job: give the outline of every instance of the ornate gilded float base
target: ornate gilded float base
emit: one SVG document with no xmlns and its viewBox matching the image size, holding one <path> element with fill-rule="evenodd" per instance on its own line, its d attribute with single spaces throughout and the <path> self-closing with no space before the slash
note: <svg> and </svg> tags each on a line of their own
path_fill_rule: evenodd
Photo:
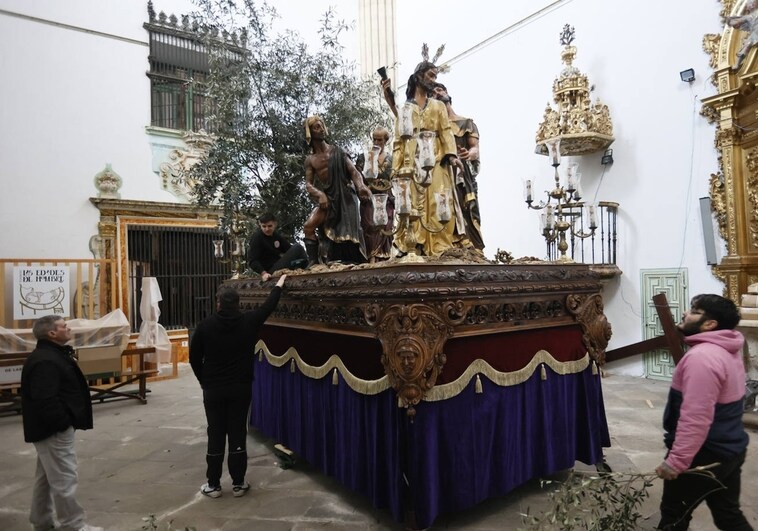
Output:
<svg viewBox="0 0 758 531">
<path fill-rule="evenodd" d="M 375 267 L 362 266 L 288 276 L 280 305 L 267 323 L 280 327 L 373 338 L 381 343 L 383 368 L 404 407 L 413 415 L 414 407 L 435 384 L 446 362 L 444 349 L 447 339 L 544 328 L 546 335 L 557 327 L 580 326 L 588 353 L 597 362 L 602 363 L 611 330 L 603 312 L 600 275 L 584 264 L 517 264 L 426 263 L 422 264 L 392 264 Z M 243 308 L 252 309 L 264 301 L 274 281 L 262 282 L 258 279 L 227 280 L 227 285 L 239 289 Z"/>
</svg>

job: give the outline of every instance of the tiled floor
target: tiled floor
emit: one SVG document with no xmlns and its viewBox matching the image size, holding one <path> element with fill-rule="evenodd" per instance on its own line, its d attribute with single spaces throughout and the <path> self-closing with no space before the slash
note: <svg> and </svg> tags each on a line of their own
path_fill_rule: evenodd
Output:
<svg viewBox="0 0 758 531">
<path fill-rule="evenodd" d="M 273 442 L 253 432 L 248 442 L 250 493 L 241 499 L 231 496 L 228 477 L 223 478 L 226 494 L 217 500 L 202 497 L 197 490 L 204 481 L 205 423 L 200 389 L 187 366 L 183 366 L 177 379 L 152 384 L 147 406 L 134 401 L 105 403 L 95 405 L 95 429 L 77 433 L 80 478 L 79 499 L 88 512 L 90 523 L 115 531 L 143 530 L 143 518 L 154 514 L 162 531 L 170 523 L 175 530 L 193 525 L 198 531 L 221 530 L 361 530 L 402 529 L 387 512 L 374 509 L 369 502 L 304 464 L 283 471 L 271 451 Z M 668 388 L 667 383 L 609 374 L 603 381 L 605 402 L 613 445 L 606 450 L 607 460 L 614 471 L 652 472 L 663 456 L 661 416 Z M 20 416 L 0 417 L 0 468 L 3 478 L 0 484 L 0 531 L 29 530 L 27 520 L 35 458 L 34 446 L 24 443 Z M 539 512 L 547 506 L 547 496 L 535 479 L 501 498 L 491 499 L 466 512 L 440 516 L 431 529 L 514 530 L 521 527 L 521 511 Z M 742 508 L 758 530 L 758 445 L 756 433 L 751 431 L 751 445 L 743 472 Z M 653 529 L 657 522 L 657 507 L 662 483 L 659 479 L 651 489 L 651 497 L 642 507 L 643 520 L 639 529 Z M 697 509 L 691 530 L 699 531 L 715 529 L 706 506 Z M 577 463 L 577 468 L 592 469 Z"/>
</svg>

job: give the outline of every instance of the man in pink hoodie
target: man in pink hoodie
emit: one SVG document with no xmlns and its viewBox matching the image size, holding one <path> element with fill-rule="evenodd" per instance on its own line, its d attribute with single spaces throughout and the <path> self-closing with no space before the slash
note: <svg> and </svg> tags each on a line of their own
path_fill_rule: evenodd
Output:
<svg viewBox="0 0 758 531">
<path fill-rule="evenodd" d="M 739 502 L 741 467 L 744 462 L 749 439 L 742 422 L 745 374 L 742 356 L 744 337 L 734 329 L 740 321 L 739 311 L 731 300 L 711 293 L 693 297 L 690 310 L 685 313 L 678 327 L 690 348 L 675 369 L 663 419 L 664 441 L 669 450 L 665 460 L 656 469 L 657 475 L 665 480 L 660 508 L 662 517 L 657 529 L 674 531 L 688 529 L 692 511 L 704 499 L 711 511 L 715 525 L 721 530 L 740 531 L 754 530 L 741 511 Z M 715 463 L 721 463 L 710 470 L 725 488 L 702 474 L 684 472 L 689 469 Z"/>
</svg>

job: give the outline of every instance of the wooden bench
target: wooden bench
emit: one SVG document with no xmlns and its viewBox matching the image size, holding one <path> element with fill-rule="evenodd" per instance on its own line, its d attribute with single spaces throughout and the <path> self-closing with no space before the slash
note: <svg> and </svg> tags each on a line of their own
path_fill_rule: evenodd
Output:
<svg viewBox="0 0 758 531">
<path fill-rule="evenodd" d="M 155 352 L 154 346 L 145 348 L 128 348 L 121 353 L 122 360 L 129 359 L 129 369 L 110 374 L 108 378 L 104 378 L 102 373 L 84 375 L 88 382 L 92 401 L 101 403 L 107 400 L 135 399 L 144 404 L 147 402 L 147 379 L 159 373 L 158 369 L 147 369 L 145 364 L 144 355 Z M 0 414 L 21 412 L 21 369 L 26 359 L 30 353 L 25 352 L 19 353 L 0 353 L 0 370 L 5 378 L 0 384 Z M 122 387 L 136 383 L 137 390 L 126 390 Z M 93 384 L 92 381 L 108 379 L 114 382 Z"/>
<path fill-rule="evenodd" d="M 128 348 L 121 353 L 122 358 L 134 356 L 138 358 L 137 364 L 131 363 L 129 371 L 123 371 L 114 377 L 117 381 L 112 383 L 104 384 L 90 385 L 91 397 L 93 402 L 96 401 L 102 402 L 106 400 L 133 399 L 139 400 L 144 405 L 147 401 L 147 394 L 149 391 L 146 386 L 147 378 L 159 374 L 158 369 L 146 369 L 144 358 L 145 354 L 154 353 L 155 347 L 146 347 L 144 348 Z M 127 391 L 120 389 L 124 386 L 137 383 L 138 387 L 137 391 Z"/>
</svg>

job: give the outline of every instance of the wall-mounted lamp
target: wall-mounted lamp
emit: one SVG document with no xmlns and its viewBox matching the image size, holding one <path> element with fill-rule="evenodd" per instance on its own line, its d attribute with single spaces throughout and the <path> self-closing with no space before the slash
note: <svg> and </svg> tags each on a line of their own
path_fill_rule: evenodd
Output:
<svg viewBox="0 0 758 531">
<path fill-rule="evenodd" d="M 611 149 L 606 149 L 601 159 L 601 164 L 604 165 L 611 164 L 614 162 L 613 155 L 613 150 Z"/>
<path fill-rule="evenodd" d="M 694 69 L 690 68 L 691 69 L 687 69 L 680 72 L 680 77 L 682 81 L 687 82 L 693 82 L 695 79 L 695 74 Z"/>
</svg>

